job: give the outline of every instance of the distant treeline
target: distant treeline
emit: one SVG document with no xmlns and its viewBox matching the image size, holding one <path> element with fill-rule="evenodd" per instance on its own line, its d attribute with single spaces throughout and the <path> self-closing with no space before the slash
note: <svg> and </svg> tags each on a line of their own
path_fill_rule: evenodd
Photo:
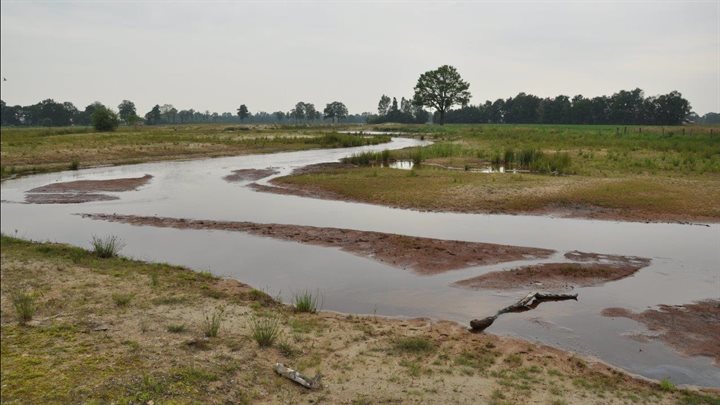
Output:
<svg viewBox="0 0 720 405">
<path fill-rule="evenodd" d="M 677 90 L 664 95 L 645 97 L 640 88 L 629 91 L 622 90 L 612 95 L 589 98 L 578 95 L 572 98 L 562 95 L 552 98 L 542 98 L 521 92 L 517 96 L 473 106 L 468 105 L 461 108 L 447 111 L 445 119 L 446 123 L 569 124 L 623 124 L 646 125 L 677 125 L 686 122 L 705 124 L 720 124 L 720 113 L 708 113 L 701 117 L 692 112 L 689 103 Z M 317 110 L 312 103 L 298 102 L 290 111 L 263 112 L 251 113 L 245 105 L 241 105 L 236 114 L 229 112 L 220 113 L 190 109 L 180 111 L 170 104 L 156 105 L 141 118 L 137 113 L 133 102 L 125 100 L 118 106 L 117 116 L 121 122 L 131 125 L 142 123 L 147 125 L 201 123 L 257 123 L 308 124 L 325 122 L 329 119 L 335 122 L 356 123 L 429 123 L 431 113 L 413 104 L 411 99 L 401 98 L 400 102 L 383 94 L 378 105 L 378 113 L 349 114 L 344 104 L 336 101 L 328 104 L 323 112 Z M 97 101 L 80 110 L 69 102 L 56 102 L 50 98 L 36 104 L 25 106 L 8 106 L 4 101 L 0 100 L 2 126 L 52 126 L 93 125 L 93 112 L 104 106 Z"/>
<path fill-rule="evenodd" d="M 637 88 L 630 91 L 622 90 L 610 96 L 601 96 L 590 98 L 578 95 L 572 98 L 562 95 L 552 98 L 541 98 L 531 94 L 521 93 L 514 97 L 499 99 L 475 106 L 470 105 L 448 111 L 444 120 L 448 123 L 501 123 L 524 124 L 534 123 L 539 124 L 625 124 L 648 125 L 677 125 L 689 121 L 711 123 L 717 123 L 717 114 L 710 113 L 701 118 L 691 112 L 690 104 L 679 92 L 674 91 L 664 95 L 645 97 L 641 89 Z"/>
<path fill-rule="evenodd" d="M 278 111 L 271 113 L 261 111 L 253 114 L 243 104 L 236 114 L 225 112 L 221 113 L 191 109 L 179 110 L 170 104 L 156 105 L 141 118 L 137 113 L 135 105 L 132 101 L 124 100 L 117 108 L 119 121 L 130 125 L 143 123 L 149 125 L 200 123 L 283 123 L 292 124 L 325 122 L 329 120 L 348 123 L 366 123 L 371 113 L 349 114 L 345 105 L 337 101 L 327 104 L 323 112 L 316 110 L 312 103 L 299 102 L 289 111 Z M 98 102 L 93 103 L 80 110 L 70 102 L 57 102 L 52 99 L 47 99 L 32 105 L 24 106 L 8 106 L 5 101 L 0 100 L 1 114 L 1 125 L 6 126 L 49 126 L 92 125 L 94 112 L 105 106 Z"/>
</svg>

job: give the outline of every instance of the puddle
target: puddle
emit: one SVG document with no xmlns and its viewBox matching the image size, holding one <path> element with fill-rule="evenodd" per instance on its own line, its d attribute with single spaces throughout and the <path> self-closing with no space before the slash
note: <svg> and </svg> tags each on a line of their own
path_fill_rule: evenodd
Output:
<svg viewBox="0 0 720 405">
<path fill-rule="evenodd" d="M 294 292 L 306 289 L 322 291 L 325 309 L 343 312 L 413 317 L 425 316 L 467 323 L 472 319 L 487 316 L 523 297 L 528 291 L 508 292 L 466 290 L 451 286 L 454 282 L 490 272 L 543 263 L 562 262 L 564 253 L 576 251 L 652 258 L 652 264 L 629 277 L 600 286 L 575 288 L 579 302 L 550 302 L 526 313 L 508 314 L 497 320 L 487 332 L 519 337 L 590 355 L 632 372 L 654 378 L 669 378 L 674 382 L 720 387 L 720 369 L 707 357 L 686 357 L 658 341 L 638 342 L 626 334 L 644 330 L 642 325 L 630 319 L 602 317 L 601 310 L 610 307 L 622 307 L 637 312 L 662 304 L 679 305 L 720 296 L 720 255 L 717 248 L 720 240 L 720 224 L 702 227 L 673 224 L 650 224 L 514 215 L 487 215 L 409 211 L 371 205 L 258 192 L 237 183 L 229 183 L 222 178 L 235 170 L 273 168 L 277 173 L 257 181 L 261 184 L 306 165 L 335 161 L 356 153 L 417 146 L 426 143 L 415 139 L 396 138 L 389 144 L 342 149 L 320 150 L 111 167 L 37 175 L 2 182 L 2 233 L 37 240 L 50 240 L 88 247 L 91 235 L 117 235 L 127 244 L 121 254 L 141 259 L 177 264 L 240 280 L 290 301 Z M 331 227 L 400 234 L 412 236 L 555 249 L 558 254 L 544 260 L 523 260 L 502 264 L 470 268 L 425 277 L 329 247 L 312 246 L 220 230 L 195 230 L 143 227 L 85 219 L 73 214 L 78 212 L 155 216 Z M 120 200 L 48 205 L 21 204 L 28 190 L 54 182 L 139 177 L 151 174 L 153 181 L 135 191 L 119 194 Z"/>
</svg>

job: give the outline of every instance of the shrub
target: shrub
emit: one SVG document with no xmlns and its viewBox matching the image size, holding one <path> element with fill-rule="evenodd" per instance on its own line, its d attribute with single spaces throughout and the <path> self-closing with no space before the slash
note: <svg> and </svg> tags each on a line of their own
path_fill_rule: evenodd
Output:
<svg viewBox="0 0 720 405">
<path fill-rule="evenodd" d="M 222 307 L 217 307 L 211 316 L 206 315 L 203 328 L 205 336 L 210 337 L 217 337 L 221 324 L 224 314 L 224 307 L 220 306 Z"/>
<path fill-rule="evenodd" d="M 110 258 L 115 257 L 124 246 L 124 244 L 116 235 L 111 235 L 104 238 L 93 236 L 91 240 L 91 244 L 93 248 L 93 252 L 97 257 L 102 258 Z"/>
<path fill-rule="evenodd" d="M 19 293 L 13 297 L 13 305 L 16 311 L 18 318 L 18 322 L 20 325 L 24 325 L 33 318 L 34 314 L 36 310 L 35 302 L 33 296 L 27 293 Z"/>
<path fill-rule="evenodd" d="M 253 339 L 257 342 L 260 347 L 267 347 L 272 346 L 275 341 L 280 335 L 281 329 L 280 319 L 275 316 L 268 316 L 264 317 L 252 317 L 249 322 L 250 327 Z"/>
<path fill-rule="evenodd" d="M 114 131 L 118 127 L 119 123 L 119 119 L 117 114 L 113 111 L 104 106 L 100 105 L 95 110 L 92 115 L 92 120 L 93 126 L 97 131 L 106 132 Z"/>
<path fill-rule="evenodd" d="M 69 166 L 69 169 L 75 171 L 79 169 L 79 161 L 75 160 L 73 160 Z"/>
</svg>

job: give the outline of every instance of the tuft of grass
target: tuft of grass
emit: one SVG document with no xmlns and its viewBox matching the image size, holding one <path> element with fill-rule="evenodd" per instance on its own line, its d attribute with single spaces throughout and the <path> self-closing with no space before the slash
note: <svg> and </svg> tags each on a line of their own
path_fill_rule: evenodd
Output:
<svg viewBox="0 0 720 405">
<path fill-rule="evenodd" d="M 112 296 L 113 301 L 117 307 L 127 307 L 134 297 L 134 294 L 113 293 Z"/>
<path fill-rule="evenodd" d="M 36 311 L 36 307 L 34 298 L 31 294 L 25 293 L 19 293 L 13 297 L 13 304 L 18 318 L 18 322 L 20 325 L 24 325 L 32 319 Z"/>
<path fill-rule="evenodd" d="M 423 353 L 428 352 L 434 349 L 435 347 L 434 343 L 428 339 L 423 337 L 406 337 L 404 338 L 399 338 L 393 342 L 393 349 L 398 352 L 407 353 Z"/>
<path fill-rule="evenodd" d="M 76 171 L 78 170 L 80 165 L 79 161 L 75 160 L 74 160 L 70 163 L 69 168 L 71 170 Z"/>
<path fill-rule="evenodd" d="M 318 308 L 318 300 L 319 294 L 314 294 L 308 290 L 303 292 L 295 295 L 293 300 L 294 300 L 295 312 L 313 313 L 317 312 Z"/>
<path fill-rule="evenodd" d="M 260 317 L 251 317 L 249 324 L 253 339 L 257 342 L 260 347 L 268 347 L 272 346 L 281 333 L 281 324 L 280 320 L 277 316 L 271 315 L 270 316 Z"/>
<path fill-rule="evenodd" d="M 167 331 L 171 333 L 181 333 L 186 331 L 187 329 L 185 324 L 171 324 L 167 326 Z"/>
<path fill-rule="evenodd" d="M 91 241 L 91 245 L 93 249 L 93 253 L 100 258 L 109 258 L 116 257 L 121 249 L 125 246 L 121 239 L 114 235 L 110 235 L 103 238 L 93 235 Z"/>
<path fill-rule="evenodd" d="M 159 276 L 157 271 L 154 271 L 150 273 L 150 283 L 151 287 L 158 287 L 159 285 Z"/>
<path fill-rule="evenodd" d="M 215 309 L 212 315 L 206 315 L 203 325 L 203 329 L 205 336 L 210 337 L 217 337 L 219 332 L 225 309 L 221 305 Z"/>
<path fill-rule="evenodd" d="M 676 386 L 667 378 L 665 378 L 660 381 L 659 385 L 662 391 L 670 392 L 674 392 L 676 390 Z"/>
</svg>

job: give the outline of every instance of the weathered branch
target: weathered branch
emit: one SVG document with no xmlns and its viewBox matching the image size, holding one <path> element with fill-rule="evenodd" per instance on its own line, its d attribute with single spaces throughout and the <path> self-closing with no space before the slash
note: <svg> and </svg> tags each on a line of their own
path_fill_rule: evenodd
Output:
<svg viewBox="0 0 720 405">
<path fill-rule="evenodd" d="M 531 292 L 514 304 L 501 309 L 494 315 L 486 318 L 471 320 L 470 324 L 472 332 L 481 332 L 491 325 L 496 320 L 499 315 L 510 312 L 524 312 L 536 308 L 540 303 L 548 301 L 577 300 L 578 294 L 555 294 L 549 293 Z"/>
<path fill-rule="evenodd" d="M 291 368 L 287 367 L 281 363 L 276 363 L 274 368 L 275 372 L 284 377 L 289 379 L 306 388 L 311 389 L 317 389 L 321 387 L 320 378 L 321 380 L 321 375 L 319 374 L 312 378 L 310 378 L 301 374 L 297 371 Z"/>
</svg>

